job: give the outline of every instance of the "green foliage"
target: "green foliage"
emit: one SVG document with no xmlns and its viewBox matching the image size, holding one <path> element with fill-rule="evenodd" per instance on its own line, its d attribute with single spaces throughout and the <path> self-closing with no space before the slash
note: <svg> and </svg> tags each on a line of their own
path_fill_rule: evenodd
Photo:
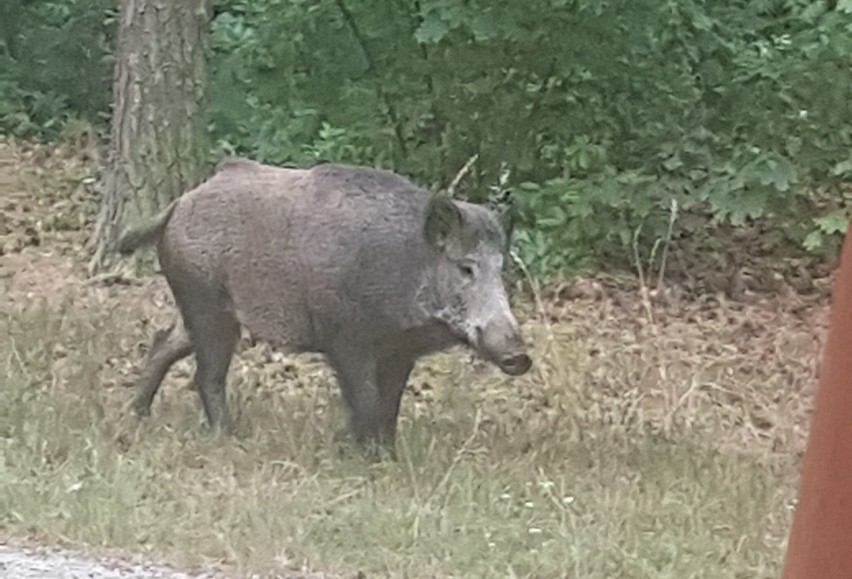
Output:
<svg viewBox="0 0 852 579">
<path fill-rule="evenodd" d="M 805 238 L 803 244 L 807 249 L 813 251 L 823 249 L 832 238 L 832 236 L 845 234 L 852 216 L 845 210 L 836 210 L 823 216 L 812 219 L 816 228 L 811 231 Z"/>
<path fill-rule="evenodd" d="M 222 0 L 214 26 L 215 67 L 213 97 L 215 131 L 228 147 L 273 161 L 307 162 L 329 160 L 375 164 L 406 173 L 427 186 L 446 186 L 471 154 L 480 160 L 464 184 L 469 196 L 483 201 L 504 163 L 512 176 L 510 186 L 520 202 L 521 223 L 515 238 L 521 253 L 538 276 L 630 257 L 635 232 L 642 231 L 637 242 L 649 246 L 666 234 L 673 200 L 686 212 L 709 212 L 719 221 L 738 225 L 754 219 L 769 219 L 796 241 L 818 250 L 814 235 L 831 236 L 840 230 L 821 221 L 804 223 L 801 215 L 814 215 L 814 188 L 849 178 L 852 117 L 846 91 L 852 80 L 850 15 L 845 4 L 775 0 L 750 3 L 652 0 L 595 2 L 552 0 L 512 3 L 433 0 L 387 2 L 339 0 L 300 2 Z"/>
<path fill-rule="evenodd" d="M 111 93 L 112 64 L 114 0 L 4 0 L 0 5 L 0 131 L 23 136 L 57 136 L 67 118 L 78 117 L 100 125 L 108 112 Z"/>
<path fill-rule="evenodd" d="M 852 178 L 852 101 L 852 5 L 845 1 L 759 0 L 751 2 L 696 0 L 533 0 L 516 4 L 489 0 L 213 0 L 210 123 L 219 152 L 243 154 L 274 163 L 309 164 L 327 160 L 384 167 L 409 175 L 424 186 L 443 189 L 473 154 L 479 159 L 459 187 L 467 197 L 484 202 L 503 170 L 511 177 L 505 185 L 518 199 L 517 249 L 539 275 L 631 259 L 634 241 L 649 248 L 668 232 L 673 201 L 683 213 L 711 214 L 718 223 L 742 224 L 760 218 L 814 252 L 838 235 L 839 184 Z M 13 1 L 0 8 L 6 60 L 14 65 L 0 71 L 0 129 L 18 133 L 49 133 L 66 115 L 95 119 L 107 112 L 111 2 L 104 0 Z"/>
</svg>

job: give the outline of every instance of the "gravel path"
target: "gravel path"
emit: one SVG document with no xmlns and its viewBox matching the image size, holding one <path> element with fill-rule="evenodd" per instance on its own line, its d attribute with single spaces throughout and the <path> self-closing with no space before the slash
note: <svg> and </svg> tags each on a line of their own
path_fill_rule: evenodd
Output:
<svg viewBox="0 0 852 579">
<path fill-rule="evenodd" d="M 212 570 L 193 572 L 181 571 L 172 567 L 143 561 L 138 557 L 124 559 L 116 557 L 97 557 L 73 551 L 15 544 L 11 545 L 0 542 L 0 579 L 238 579 L 261 579 L 258 575 L 235 575 Z M 340 576 L 321 573 L 302 573 L 282 571 L 283 574 L 263 575 L 271 579 L 344 579 Z M 348 577 L 364 579 L 363 573 L 356 573 Z"/>
<path fill-rule="evenodd" d="M 0 579 L 186 579 L 224 579 L 224 575 L 211 572 L 193 574 L 179 571 L 165 566 L 118 559 L 96 558 L 67 551 L 42 549 L 29 547 L 0 546 Z"/>
</svg>

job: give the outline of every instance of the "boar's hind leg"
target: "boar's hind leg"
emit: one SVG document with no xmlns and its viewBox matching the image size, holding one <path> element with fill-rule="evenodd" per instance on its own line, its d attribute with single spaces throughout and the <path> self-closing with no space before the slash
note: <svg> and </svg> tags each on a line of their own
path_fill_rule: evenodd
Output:
<svg viewBox="0 0 852 579">
<path fill-rule="evenodd" d="M 208 424 L 215 433 L 228 433 L 231 427 L 226 403 L 226 380 L 232 357 L 240 334 L 238 322 L 234 315 L 230 299 L 222 288 L 210 285 L 205 281 L 194 279 L 184 271 L 180 279 L 170 281 L 177 304 L 180 309 L 195 351 L 196 363 L 195 381 L 202 403 Z"/>
<path fill-rule="evenodd" d="M 149 416 L 152 402 L 168 370 L 174 363 L 190 354 L 194 349 L 179 314 L 176 319 L 168 329 L 157 332 L 150 349 L 142 375 L 137 383 L 133 407 L 138 416 Z"/>
<path fill-rule="evenodd" d="M 379 436 L 382 443 L 390 447 L 394 447 L 400 402 L 409 376 L 415 363 L 407 357 L 398 355 L 392 355 L 384 358 L 380 361 L 378 369 L 378 383 L 380 399 L 379 418 Z"/>
</svg>

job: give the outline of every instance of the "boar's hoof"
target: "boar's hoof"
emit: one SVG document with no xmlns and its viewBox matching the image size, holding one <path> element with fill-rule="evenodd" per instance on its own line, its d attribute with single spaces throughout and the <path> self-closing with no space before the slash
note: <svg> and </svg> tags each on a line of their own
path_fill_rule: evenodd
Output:
<svg viewBox="0 0 852 579">
<path fill-rule="evenodd" d="M 149 404 L 147 402 L 143 401 L 134 400 L 132 406 L 132 410 L 137 417 L 141 419 L 144 418 L 149 417 L 151 413 L 151 409 Z"/>
</svg>

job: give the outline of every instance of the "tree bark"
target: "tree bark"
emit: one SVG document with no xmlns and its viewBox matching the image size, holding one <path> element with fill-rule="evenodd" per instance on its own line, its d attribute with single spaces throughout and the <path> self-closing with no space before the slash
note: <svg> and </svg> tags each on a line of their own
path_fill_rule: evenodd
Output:
<svg viewBox="0 0 852 579">
<path fill-rule="evenodd" d="M 112 264 L 114 246 L 120 231 L 155 214 L 177 196 L 200 183 L 209 171 L 206 107 L 208 28 L 210 17 L 210 0 L 122 0 L 120 15 L 113 91 L 114 103 L 108 161 L 100 212 L 91 241 L 92 256 L 89 266 L 89 274 L 100 273 Z M 150 268 L 153 262 L 152 252 L 140 252 L 135 264 L 137 270 Z"/>
</svg>

